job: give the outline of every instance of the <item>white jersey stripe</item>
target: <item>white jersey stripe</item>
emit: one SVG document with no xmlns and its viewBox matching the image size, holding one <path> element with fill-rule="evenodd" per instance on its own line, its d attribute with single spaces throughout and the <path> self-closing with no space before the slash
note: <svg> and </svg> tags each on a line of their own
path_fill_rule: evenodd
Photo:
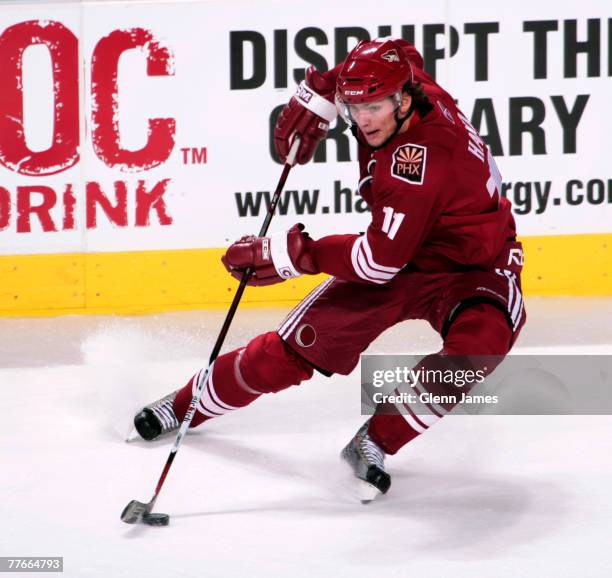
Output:
<svg viewBox="0 0 612 578">
<path fill-rule="evenodd" d="M 288 318 L 284 324 L 282 329 L 279 333 L 280 337 L 284 339 L 290 335 L 304 315 L 313 303 L 325 289 L 325 287 L 320 286 L 316 292 L 309 295 L 302 303 L 300 308 L 292 318 Z"/>
<path fill-rule="evenodd" d="M 210 412 L 200 404 L 200 405 L 197 406 L 197 411 L 207 417 L 212 418 L 221 417 L 219 416 L 223 414 L 217 414 Z"/>
<path fill-rule="evenodd" d="M 410 413 L 418 423 L 427 428 L 436 423 L 440 420 L 440 417 L 434 414 L 429 407 L 422 402 L 417 398 L 415 402 L 407 403 L 402 404 Z M 395 388 L 395 395 L 400 396 L 401 394 L 398 388 Z M 397 408 L 399 404 L 395 404 Z"/>
<path fill-rule="evenodd" d="M 322 285 L 319 285 L 308 294 L 297 306 L 293 308 L 287 316 L 281 323 L 277 328 L 277 332 L 282 336 L 282 334 L 287 327 L 287 326 L 291 324 L 296 315 L 298 315 L 305 305 L 313 295 L 318 294 L 318 293 Z"/>
<path fill-rule="evenodd" d="M 524 307 L 524 302 L 521 291 L 516 280 L 516 275 L 510 271 L 497 268 L 495 270 L 497 274 L 505 276 L 508 281 L 508 291 L 509 295 L 507 308 L 513 325 L 513 330 L 516 330 L 520 322 L 520 321 Z"/>
<path fill-rule="evenodd" d="M 208 417 L 212 418 L 217 417 L 222 414 L 212 412 L 202 405 L 202 399 L 201 397 L 196 408 L 198 412 Z M 192 394 L 195 395 L 197 391 L 198 383 L 203 377 L 205 370 L 201 369 L 194 377 L 192 381 Z"/>
<path fill-rule="evenodd" d="M 213 374 L 212 369 L 209 373 L 208 385 L 211 398 L 212 401 L 223 410 L 230 411 L 238 409 L 238 407 L 228 404 L 222 401 L 216 391 L 214 384 L 213 378 Z"/>
<path fill-rule="evenodd" d="M 335 281 L 335 277 L 330 277 L 318 287 L 309 294 L 289 315 L 283 322 L 277 331 L 282 339 L 286 338 L 293 330 L 316 299 Z"/>
<path fill-rule="evenodd" d="M 357 257 L 357 260 L 361 270 L 366 276 L 370 280 L 375 282 L 382 283 L 389 281 L 395 276 L 391 273 L 381 272 L 371 268 L 367 260 L 367 258 L 363 249 L 363 242 L 360 248 L 359 246 Z"/>
<path fill-rule="evenodd" d="M 364 279 L 369 280 L 361 270 L 358 260 L 359 247 L 361 242 L 361 237 L 358 237 L 353 244 L 351 252 L 351 260 L 353 268 L 356 274 L 360 277 Z"/>
<path fill-rule="evenodd" d="M 504 273 L 508 279 L 509 290 L 508 305 L 508 310 L 511 315 L 512 308 L 514 303 L 514 286 L 511 278 L 505 270 Z"/>
<path fill-rule="evenodd" d="M 213 372 L 209 371 L 207 380 L 200 399 L 200 407 L 212 414 L 216 416 L 219 416 L 230 411 L 216 405 L 210 394 L 210 385 L 212 373 Z"/>
<path fill-rule="evenodd" d="M 521 303 L 522 305 L 522 297 L 520 291 L 516 282 L 515 276 L 516 275 L 512 274 L 511 279 L 516 292 L 516 302 L 513 309 L 511 315 L 512 319 L 516 324 L 516 319 L 518 315 L 520 308 Z"/>
<path fill-rule="evenodd" d="M 521 293 L 515 278 L 513 278 L 517 293 L 520 298 L 520 307 L 515 307 L 516 311 L 516 315 L 512 317 L 513 325 L 514 330 L 517 328 L 521 318 L 524 306 L 524 301 Z"/>
<path fill-rule="evenodd" d="M 425 404 L 430 411 L 439 417 L 442 417 L 447 414 L 447 411 L 441 406 L 433 402 L 430 402 Z M 423 387 L 421 383 L 417 381 L 415 384 L 415 389 L 421 394 L 428 394 L 427 390 Z"/>
<path fill-rule="evenodd" d="M 385 282 L 381 280 L 372 279 L 362 267 L 362 261 L 366 261 L 364 257 L 360 258 L 360 249 L 362 241 L 362 237 L 358 237 L 355 241 L 352 248 L 351 253 L 351 259 L 354 271 L 361 278 L 367 281 L 376 283 L 380 284 Z"/>
<path fill-rule="evenodd" d="M 394 273 L 384 272 L 372 268 L 368 263 L 366 254 L 363 248 L 364 238 L 365 237 L 361 236 L 356 239 L 353 245 L 351 253 L 351 258 L 353 267 L 356 274 L 364 280 L 379 284 L 386 283 L 394 277 Z"/>
<path fill-rule="evenodd" d="M 222 415 L 238 408 L 222 402 L 215 390 L 213 381 L 214 361 L 209 368 L 207 381 L 198 404 L 198 410 L 209 417 L 216 417 Z M 203 368 L 197 375 L 197 382 L 204 378 L 206 372 Z"/>
<path fill-rule="evenodd" d="M 335 278 L 332 277 L 316 288 L 293 310 L 283 322 L 277 331 L 282 338 L 286 337 L 293 329 L 313 302 L 317 299 Z"/>
<path fill-rule="evenodd" d="M 411 404 L 403 404 L 405 408 L 416 422 L 417 423 L 426 430 L 429 427 L 421 417 L 422 416 L 417 416 Z"/>
<path fill-rule="evenodd" d="M 422 433 L 426 431 L 426 428 L 421 426 L 409 413 L 407 414 L 402 412 L 401 414 L 408 424 L 412 429 L 419 433 Z"/>
<path fill-rule="evenodd" d="M 415 411 L 415 416 L 428 428 L 438 422 L 441 418 L 433 414 L 429 413 L 430 414 L 418 412 Z"/>
<path fill-rule="evenodd" d="M 384 266 L 379 264 L 375 262 L 372 251 L 367 238 L 367 234 L 361 237 L 363 240 L 362 245 L 366 255 L 369 264 L 372 269 L 376 269 L 382 272 L 386 272 L 395 274 L 399 272 L 400 268 L 396 267 Z"/>
<path fill-rule="evenodd" d="M 365 257 L 361 251 L 359 246 L 357 246 L 355 256 L 354 255 L 355 260 L 353 264 L 355 272 L 363 279 L 369 282 L 378 284 L 382 284 L 386 283 L 387 279 L 378 279 L 368 274 L 367 266 L 365 261 Z"/>
<path fill-rule="evenodd" d="M 202 395 L 200 402 L 201 407 L 210 412 L 217 415 L 222 415 L 231 410 L 229 410 L 217 405 L 212 398 L 210 391 L 210 377 L 206 382 Z"/>
<path fill-rule="evenodd" d="M 495 268 L 496 273 L 506 278 L 508 282 L 508 298 L 507 307 L 509 315 L 511 314 L 513 302 L 514 294 L 514 289 L 510 279 L 507 271 L 497 268 Z"/>
<path fill-rule="evenodd" d="M 224 414 L 220 413 L 216 413 L 209 410 L 201 404 L 197 407 L 198 412 L 208 417 L 213 418 L 219 417 Z"/>
<path fill-rule="evenodd" d="M 513 329 L 516 330 L 520 322 L 524 306 L 524 302 L 522 299 L 520 308 L 515 322 L 514 321 Z"/>
</svg>

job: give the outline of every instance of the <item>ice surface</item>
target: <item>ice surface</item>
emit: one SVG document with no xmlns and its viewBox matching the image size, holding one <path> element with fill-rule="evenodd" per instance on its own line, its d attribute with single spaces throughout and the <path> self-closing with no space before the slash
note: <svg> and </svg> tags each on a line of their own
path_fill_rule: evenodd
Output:
<svg viewBox="0 0 612 578">
<path fill-rule="evenodd" d="M 450 416 L 387 461 L 394 482 L 388 495 L 364 507 L 351 492 L 338 453 L 361 424 L 358 371 L 347 377 L 316 378 L 200 427 L 185 439 L 156 507 L 172 516 L 168 528 L 131 527 L 118 520 L 122 509 L 132 499 L 149 501 L 173 440 L 124 443 L 134 410 L 183 383 L 206 361 L 224 312 L 184 312 L 131 318 L 67 317 L 40 319 L 5 319 L 0 322 L 0 382 L 2 389 L 0 502 L 4 525 L 0 537 L 0 556 L 63 556 L 65 577 L 305 577 L 352 576 L 489 577 L 607 577 L 612 575 L 612 553 L 608 543 L 612 534 L 612 424 L 609 416 Z M 529 320 L 516 347 L 527 353 L 612 353 L 612 299 L 531 299 L 528 303 Z M 395 327 L 372 345 L 370 352 L 429 352 L 438 349 L 439 339 L 425 323 L 414 322 Z M 277 324 L 285 310 L 240 310 L 231 330 L 226 350 Z"/>
</svg>

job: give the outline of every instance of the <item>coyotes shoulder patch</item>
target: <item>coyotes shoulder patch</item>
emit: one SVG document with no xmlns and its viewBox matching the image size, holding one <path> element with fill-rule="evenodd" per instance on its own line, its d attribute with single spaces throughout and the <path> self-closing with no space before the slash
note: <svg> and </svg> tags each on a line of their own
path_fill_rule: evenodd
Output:
<svg viewBox="0 0 612 578">
<path fill-rule="evenodd" d="M 427 150 L 424 146 L 413 144 L 404 144 L 397 148 L 393 154 L 393 161 L 391 167 L 391 176 L 410 183 L 419 185 L 423 184 L 426 162 L 426 156 Z"/>
</svg>

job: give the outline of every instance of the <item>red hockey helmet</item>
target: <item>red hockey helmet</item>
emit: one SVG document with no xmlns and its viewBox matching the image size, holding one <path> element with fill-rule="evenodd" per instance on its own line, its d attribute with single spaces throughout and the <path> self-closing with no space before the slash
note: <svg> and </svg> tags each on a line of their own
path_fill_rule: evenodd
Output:
<svg viewBox="0 0 612 578">
<path fill-rule="evenodd" d="M 347 104 L 355 104 L 375 101 L 400 91 L 406 82 L 413 81 L 413 71 L 409 60 L 402 48 L 394 39 L 376 39 L 372 41 L 362 41 L 349 53 L 339 74 L 337 81 L 337 95 L 341 101 Z"/>
<path fill-rule="evenodd" d="M 401 103 L 402 89 L 407 82 L 413 83 L 414 79 L 411 63 L 402 48 L 394 39 L 376 39 L 372 41 L 362 41 L 349 53 L 337 78 L 336 103 L 341 116 L 350 124 L 354 123 L 350 111 L 350 105 L 375 102 L 387 97 L 392 97 L 397 109 Z"/>
</svg>

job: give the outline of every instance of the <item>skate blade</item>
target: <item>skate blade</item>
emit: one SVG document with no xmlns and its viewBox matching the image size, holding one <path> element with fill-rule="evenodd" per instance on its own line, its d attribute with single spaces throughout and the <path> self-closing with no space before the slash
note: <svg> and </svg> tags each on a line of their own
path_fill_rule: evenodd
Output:
<svg viewBox="0 0 612 578">
<path fill-rule="evenodd" d="M 358 479 L 357 482 L 357 494 L 359 499 L 362 504 L 366 504 L 370 503 L 383 494 L 380 490 L 371 484 L 365 481 Z"/>
<path fill-rule="evenodd" d="M 128 432 L 125 438 L 125 443 L 130 443 L 134 441 L 142 439 L 137 432 L 137 431 L 133 426 Z"/>
</svg>

